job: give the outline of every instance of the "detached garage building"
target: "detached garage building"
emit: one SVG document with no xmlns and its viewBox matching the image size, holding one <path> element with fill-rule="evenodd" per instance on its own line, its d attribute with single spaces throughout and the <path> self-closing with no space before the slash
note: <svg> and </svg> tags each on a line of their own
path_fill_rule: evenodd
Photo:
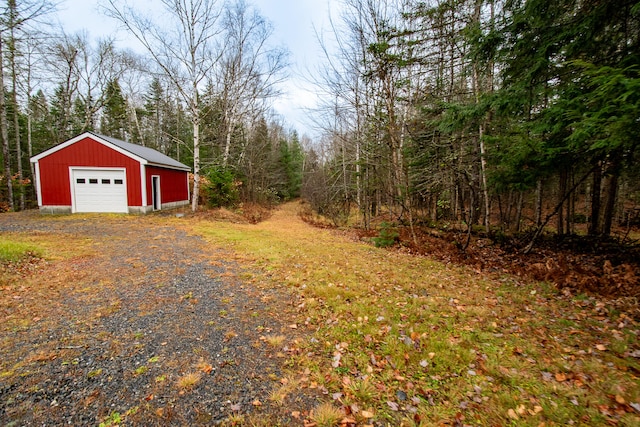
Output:
<svg viewBox="0 0 640 427">
<path fill-rule="evenodd" d="M 121 213 L 145 213 L 189 204 L 189 167 L 155 150 L 90 132 L 86 132 L 30 158 L 34 165 L 38 204 L 41 211 L 47 213 L 104 212 Z"/>
</svg>

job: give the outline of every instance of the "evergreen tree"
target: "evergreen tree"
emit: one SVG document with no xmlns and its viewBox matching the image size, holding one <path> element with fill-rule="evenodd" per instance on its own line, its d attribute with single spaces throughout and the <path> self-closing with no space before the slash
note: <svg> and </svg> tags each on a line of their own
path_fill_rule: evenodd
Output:
<svg viewBox="0 0 640 427">
<path fill-rule="evenodd" d="M 102 133 L 122 140 L 126 139 L 125 131 L 127 128 L 127 102 L 123 96 L 117 78 L 109 81 L 106 87 L 104 98 L 105 98 L 100 127 Z"/>
<path fill-rule="evenodd" d="M 556 176 L 558 180 L 558 233 L 571 231 L 571 192 L 577 187 L 569 185 L 574 174 L 579 182 L 590 174 L 593 178 L 590 233 L 609 233 L 622 157 L 636 146 L 629 142 L 637 132 L 632 117 L 638 117 L 638 103 L 634 95 L 638 77 L 639 42 L 638 5 L 634 0 L 624 0 L 619 2 L 566 0 L 551 2 L 540 0 L 514 1 L 505 3 L 505 26 L 496 29 L 496 38 L 503 37 L 497 58 L 503 68 L 503 86 L 492 103 L 505 126 L 493 141 L 507 154 L 497 158 L 501 178 L 511 175 L 514 184 L 527 182 L 522 172 L 532 170 L 544 177 Z M 605 209 L 601 210 L 600 192 L 605 194 Z"/>
</svg>

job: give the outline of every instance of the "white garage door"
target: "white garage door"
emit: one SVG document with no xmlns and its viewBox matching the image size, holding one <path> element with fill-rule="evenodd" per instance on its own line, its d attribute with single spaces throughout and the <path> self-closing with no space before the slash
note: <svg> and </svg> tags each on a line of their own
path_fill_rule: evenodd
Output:
<svg viewBox="0 0 640 427">
<path fill-rule="evenodd" d="M 104 170 L 74 169 L 72 172 L 72 182 L 74 194 L 74 212 L 104 212 L 127 213 L 127 194 L 124 170 Z"/>
</svg>

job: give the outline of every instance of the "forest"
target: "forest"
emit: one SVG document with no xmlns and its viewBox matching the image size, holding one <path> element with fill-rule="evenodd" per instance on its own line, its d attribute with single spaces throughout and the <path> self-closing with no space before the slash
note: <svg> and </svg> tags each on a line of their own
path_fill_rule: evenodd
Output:
<svg viewBox="0 0 640 427">
<path fill-rule="evenodd" d="M 530 247 L 543 231 L 552 230 L 558 235 L 626 236 L 640 221 L 640 166 L 638 148 L 640 133 L 640 2 L 595 0 L 346 0 L 317 39 L 325 54 L 323 65 L 312 77 L 321 101 L 310 113 L 319 133 L 314 137 L 299 133 L 273 112 L 271 104 L 283 91 L 290 65 L 287 49 L 272 42 L 273 26 L 250 4 L 243 0 L 227 3 L 211 0 L 161 0 L 165 21 L 159 23 L 123 2 L 111 0 L 102 3 L 103 14 L 120 22 L 144 47 L 145 54 L 118 49 L 113 40 L 92 40 L 85 34 L 62 34 L 45 25 L 57 6 L 46 0 L 6 0 L 1 11 L 0 112 L 3 172 L 0 198 L 1 210 L 21 210 L 36 207 L 29 157 L 88 129 L 156 149 L 194 167 L 193 210 L 200 205 L 220 206 L 249 202 L 269 205 L 303 196 L 314 210 L 341 226 L 354 218 L 365 230 L 377 226 L 380 217 L 404 226 L 445 224 L 490 235 L 527 232 Z"/>
</svg>

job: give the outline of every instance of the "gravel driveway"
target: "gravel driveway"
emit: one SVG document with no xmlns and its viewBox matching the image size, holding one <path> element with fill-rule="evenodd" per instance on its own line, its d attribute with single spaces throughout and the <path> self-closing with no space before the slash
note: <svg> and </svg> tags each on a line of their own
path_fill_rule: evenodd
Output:
<svg viewBox="0 0 640 427">
<path fill-rule="evenodd" d="M 270 304 L 289 298 L 280 291 L 250 284 L 251 273 L 240 268 L 223 249 L 211 247 L 199 237 L 190 235 L 170 220 L 160 217 L 81 216 L 49 217 L 28 213 L 0 215 L 0 232 L 28 232 L 87 242 L 91 254 L 69 259 L 38 264 L 23 285 L 15 283 L 0 288 L 6 303 L 0 306 L 0 317 L 3 321 L 0 349 L 0 425 L 96 425 L 122 422 L 127 425 L 211 425 L 247 414 L 286 425 L 295 423 L 287 415 L 292 410 L 272 403 L 268 396 L 279 383 L 286 354 L 264 342 L 264 334 L 286 334 L 287 328 L 278 321 Z M 62 269 L 74 279 L 61 284 L 55 279 Z M 18 318 L 28 318 L 29 322 L 17 323 Z M 42 315 L 35 310 L 47 306 Z"/>
</svg>

